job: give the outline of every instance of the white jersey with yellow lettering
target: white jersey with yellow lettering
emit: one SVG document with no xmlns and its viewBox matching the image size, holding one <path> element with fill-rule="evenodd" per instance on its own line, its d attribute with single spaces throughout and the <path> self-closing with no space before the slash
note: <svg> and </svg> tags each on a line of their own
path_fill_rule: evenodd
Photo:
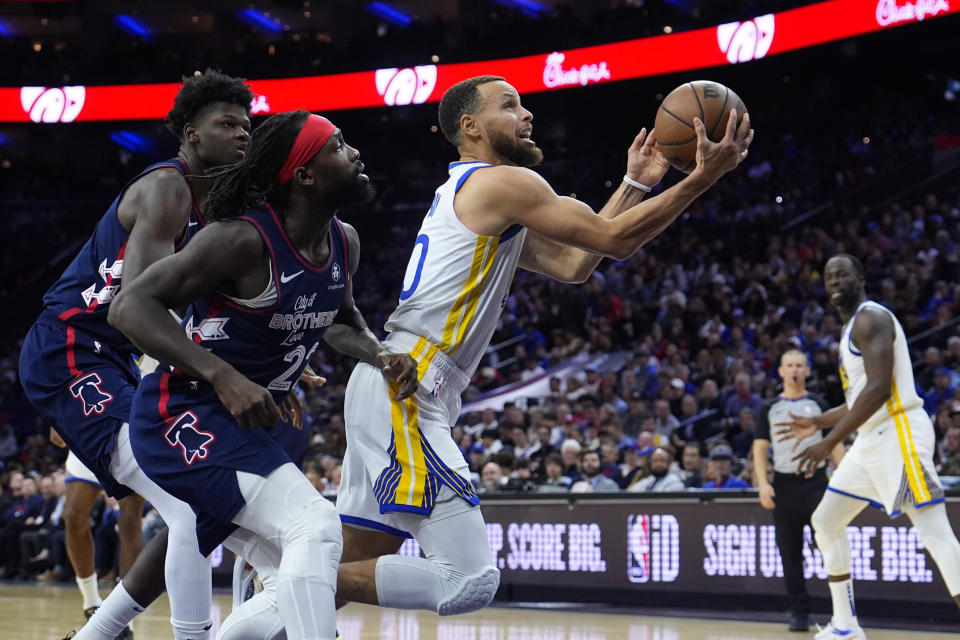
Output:
<svg viewBox="0 0 960 640">
<path fill-rule="evenodd" d="M 491 166 L 482 162 L 458 162 L 450 164 L 448 180 L 436 190 L 433 203 L 423 221 L 406 272 L 399 304 L 384 326 L 388 332 L 400 331 L 423 337 L 449 356 L 455 365 L 470 376 L 475 371 L 495 330 L 512 282 L 526 233 L 522 226 L 516 225 L 499 236 L 477 235 L 462 224 L 454 209 L 454 196 L 473 172 Z"/>
<path fill-rule="evenodd" d="M 891 517 L 899 514 L 905 501 L 919 507 L 940 503 L 945 499 L 933 461 L 935 438 L 932 422 L 924 410 L 922 400 L 916 393 L 911 361 L 904 331 L 892 312 L 881 305 L 868 300 L 863 302 L 844 327 L 840 345 L 840 374 L 847 407 L 851 409 L 866 386 L 867 378 L 862 352 L 850 337 L 856 316 L 864 309 L 874 309 L 890 315 L 895 328 L 892 382 L 888 401 L 860 426 L 855 442 L 830 479 L 828 489 L 837 493 L 869 502 L 873 506 L 884 508 Z"/>
</svg>

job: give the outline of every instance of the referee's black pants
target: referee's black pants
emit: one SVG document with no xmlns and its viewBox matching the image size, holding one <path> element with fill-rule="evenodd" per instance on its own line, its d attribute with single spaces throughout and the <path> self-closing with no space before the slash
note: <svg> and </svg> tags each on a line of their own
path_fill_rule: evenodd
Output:
<svg viewBox="0 0 960 640">
<path fill-rule="evenodd" d="M 781 555 L 785 580 L 790 601 L 791 614 L 798 615 L 809 614 L 809 598 L 803 573 L 803 528 L 808 524 L 826 489 L 828 481 L 824 468 L 821 468 L 809 479 L 797 474 L 774 473 L 773 487 L 776 494 L 773 514 L 777 544 Z"/>
</svg>

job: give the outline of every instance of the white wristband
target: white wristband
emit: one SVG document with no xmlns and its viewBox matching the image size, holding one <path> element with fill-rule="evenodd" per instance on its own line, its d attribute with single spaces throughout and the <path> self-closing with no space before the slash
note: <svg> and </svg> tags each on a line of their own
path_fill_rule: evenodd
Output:
<svg viewBox="0 0 960 640">
<path fill-rule="evenodd" d="M 630 178 L 626 175 L 624 175 L 622 180 L 630 186 L 638 189 L 644 192 L 649 193 L 652 189 L 652 187 L 647 186 L 637 181 Z"/>
</svg>

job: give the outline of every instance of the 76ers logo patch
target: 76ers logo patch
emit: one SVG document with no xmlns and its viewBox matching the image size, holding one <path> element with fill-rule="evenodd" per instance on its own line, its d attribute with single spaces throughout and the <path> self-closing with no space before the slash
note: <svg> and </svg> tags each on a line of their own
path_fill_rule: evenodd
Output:
<svg viewBox="0 0 960 640">
<path fill-rule="evenodd" d="M 187 465 L 192 465 L 195 461 L 207 459 L 209 453 L 208 446 L 216 439 L 213 433 L 200 430 L 196 425 L 198 418 L 193 412 L 187 411 L 176 418 L 164 434 L 165 439 L 171 448 L 180 448 L 183 458 Z"/>
<path fill-rule="evenodd" d="M 71 395 L 81 401 L 83 408 L 84 417 L 88 417 L 93 414 L 103 414 L 106 404 L 113 400 L 113 395 L 101 389 L 102 380 L 98 373 L 93 372 L 81 377 L 72 383 L 69 388 Z"/>
</svg>

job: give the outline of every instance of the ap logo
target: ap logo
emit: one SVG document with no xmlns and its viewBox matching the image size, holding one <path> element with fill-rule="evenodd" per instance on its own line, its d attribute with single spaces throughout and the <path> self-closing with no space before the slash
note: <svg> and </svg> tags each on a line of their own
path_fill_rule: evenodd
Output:
<svg viewBox="0 0 960 640">
<path fill-rule="evenodd" d="M 193 412 L 188 411 L 176 418 L 167 430 L 164 435 L 168 445 L 174 448 L 180 447 L 183 458 L 187 465 L 192 465 L 195 461 L 207 459 L 209 453 L 208 446 L 216 439 L 213 433 L 200 430 L 196 427 L 197 417 Z"/>
</svg>

